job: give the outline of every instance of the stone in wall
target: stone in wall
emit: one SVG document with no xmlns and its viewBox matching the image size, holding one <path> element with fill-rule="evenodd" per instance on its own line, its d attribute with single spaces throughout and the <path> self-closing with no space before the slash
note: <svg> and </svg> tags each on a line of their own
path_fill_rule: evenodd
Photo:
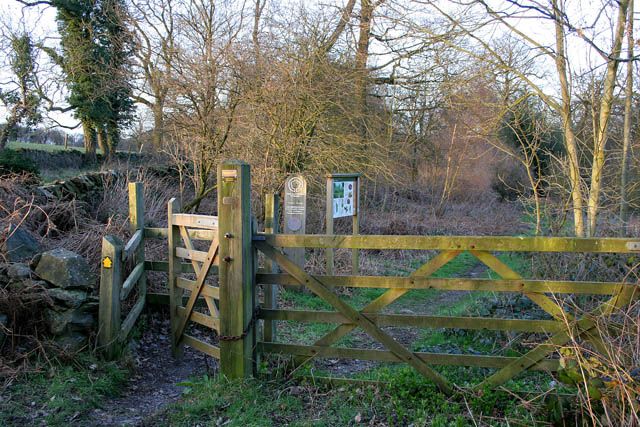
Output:
<svg viewBox="0 0 640 427">
<path fill-rule="evenodd" d="M 43 310 L 46 332 L 57 346 L 68 351 L 77 351 L 88 345 L 90 337 L 97 329 L 98 297 L 91 295 L 96 283 L 96 277 L 92 274 L 86 261 L 80 255 L 62 248 L 58 248 L 44 253 L 34 258 L 31 266 L 25 263 L 16 263 L 0 264 L 0 286 L 9 292 L 20 292 L 21 289 L 38 285 L 46 295 L 47 307 Z M 10 319 L 6 318 L 5 327 L 11 329 Z M 0 325 L 0 342 L 5 339 Z M 0 322 L 4 315 L 0 313 Z"/>
<path fill-rule="evenodd" d="M 38 261 L 34 272 L 42 279 L 59 288 L 64 288 L 91 289 L 95 286 L 96 280 L 85 259 L 79 255 L 63 248 L 58 248 L 42 253 Z"/>
<path fill-rule="evenodd" d="M 41 246 L 37 239 L 27 231 L 12 224 L 5 231 L 5 238 L 0 249 L 0 251 L 9 262 L 18 262 L 31 259 L 31 258 L 42 250 Z"/>
</svg>

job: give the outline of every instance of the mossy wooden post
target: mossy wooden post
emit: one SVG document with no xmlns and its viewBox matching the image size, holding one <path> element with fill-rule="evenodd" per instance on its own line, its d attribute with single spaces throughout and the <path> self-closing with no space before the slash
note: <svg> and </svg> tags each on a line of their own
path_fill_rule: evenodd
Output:
<svg viewBox="0 0 640 427">
<path fill-rule="evenodd" d="M 333 195 L 333 179 L 330 174 L 327 178 L 326 197 L 326 228 L 325 233 L 328 235 L 333 235 L 334 230 L 333 209 L 332 203 Z M 334 275 L 334 255 L 333 248 L 325 248 L 326 262 L 326 275 Z"/>
<path fill-rule="evenodd" d="M 237 161 L 226 161 L 218 167 L 218 187 L 219 247 L 220 321 L 220 330 L 221 372 L 228 378 L 241 378 L 253 376 L 255 367 L 255 329 L 253 320 L 255 303 L 254 268 L 253 262 L 252 233 L 250 168 L 248 164 Z"/>
<path fill-rule="evenodd" d="M 181 211 L 180 203 L 173 197 L 168 203 L 168 221 L 167 225 L 168 237 L 168 282 L 170 305 L 169 309 L 170 313 L 171 335 L 172 350 L 174 357 L 182 357 L 182 348 L 176 337 L 175 333 L 179 323 L 179 316 L 178 309 L 182 302 L 183 290 L 177 286 L 177 277 L 181 271 L 181 261 L 176 255 L 176 248 L 180 240 L 180 234 L 179 227 L 174 225 L 173 215 Z"/>
<path fill-rule="evenodd" d="M 118 348 L 118 337 L 121 325 L 121 309 L 120 294 L 122 283 L 122 260 L 123 246 L 121 241 L 115 236 L 105 236 L 102 241 L 101 275 L 100 280 L 99 320 L 98 341 L 99 345 L 103 350 L 105 355 L 108 359 L 112 359 L 117 356 Z"/>
<path fill-rule="evenodd" d="M 280 200 L 279 194 L 273 193 L 267 193 L 265 196 L 265 223 L 264 225 L 266 234 L 275 234 L 279 232 L 279 222 Z M 264 307 L 268 309 L 277 309 L 278 285 L 274 284 L 264 285 Z M 272 342 L 276 339 L 276 323 L 272 320 L 264 320 L 264 328 L 263 341 Z M 268 273 L 278 273 L 277 263 L 271 261 L 267 261 L 265 268 Z"/>
<path fill-rule="evenodd" d="M 361 218 L 360 213 L 360 190 L 361 186 L 360 183 L 360 175 L 357 175 L 355 182 L 354 213 L 352 217 L 352 235 L 359 235 L 359 226 Z M 360 253 L 358 249 L 352 249 L 352 275 L 359 275 Z"/>
<path fill-rule="evenodd" d="M 143 182 L 133 182 L 128 184 L 129 200 L 129 219 L 131 232 L 141 231 L 142 239 L 137 248 L 134 258 L 135 265 L 142 263 L 144 266 L 145 256 L 144 227 L 145 226 L 144 209 Z M 146 271 L 143 271 L 138 281 L 138 291 L 142 298 L 146 298 Z"/>
</svg>

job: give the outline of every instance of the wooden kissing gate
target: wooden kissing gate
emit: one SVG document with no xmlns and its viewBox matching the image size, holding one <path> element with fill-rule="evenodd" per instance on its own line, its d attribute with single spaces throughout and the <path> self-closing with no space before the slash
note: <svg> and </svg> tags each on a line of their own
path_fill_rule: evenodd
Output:
<svg viewBox="0 0 640 427">
<path fill-rule="evenodd" d="M 265 232 L 257 232 L 251 209 L 250 165 L 236 161 L 227 161 L 220 165 L 218 171 L 218 217 L 181 213 L 177 200 L 170 200 L 167 229 L 138 227 L 145 238 L 166 238 L 168 242 L 168 261 L 145 261 L 141 278 L 148 270 L 168 273 L 171 332 L 174 354 L 179 355 L 184 344 L 219 359 L 222 373 L 231 379 L 254 376 L 258 354 L 291 354 L 299 364 L 318 358 L 345 358 L 407 363 L 447 394 L 454 388 L 434 367 L 440 365 L 484 367 L 496 370 L 474 387 L 497 387 L 526 370 L 557 371 L 559 360 L 551 356 L 560 347 L 580 337 L 598 351 L 606 351 L 596 325 L 598 316 L 608 316 L 627 305 L 636 297 L 636 285 L 622 282 L 598 282 L 525 279 L 495 256 L 494 252 L 636 253 L 640 251 L 640 240 L 620 238 L 392 236 L 370 235 L 291 235 L 278 233 L 279 199 L 273 194 L 265 202 Z M 485 291 L 519 293 L 526 296 L 549 316 L 541 320 L 395 314 L 384 314 L 382 310 L 413 289 L 435 289 L 443 291 Z M 336 248 L 390 250 L 431 250 L 440 252 L 407 277 L 350 275 L 312 275 L 283 254 L 285 248 Z M 450 328 L 519 332 L 545 334 L 547 338 L 523 355 L 516 357 L 487 355 L 414 352 L 387 332 L 384 327 Z M 276 321 L 335 323 L 336 327 L 312 345 L 277 342 Z M 433 274 L 466 251 L 499 276 L 497 280 L 466 278 L 433 278 Z M 333 311 L 281 309 L 278 305 L 278 285 L 304 286 L 332 307 Z M 599 306 L 585 315 L 570 312 L 555 298 L 556 294 L 586 294 L 608 296 Z M 335 289 L 344 288 L 382 288 L 388 290 L 359 309 L 354 308 Z M 359 327 L 385 349 L 335 347 L 337 341 Z M 113 331 L 113 306 L 118 304 L 101 301 L 101 326 Z M 186 333 L 190 321 L 215 331 L 205 341 Z M 104 267 L 100 294 L 111 295 L 112 282 L 104 281 Z M 194 241 L 211 241 L 207 251 L 194 249 Z M 110 334 L 100 341 L 106 348 L 114 340 Z M 258 253 L 262 253 L 268 262 L 259 269 Z M 263 287 L 263 302 L 257 299 L 259 285 Z M 217 287 L 210 276 L 217 270 Z M 144 243 L 137 254 L 144 257 Z"/>
</svg>

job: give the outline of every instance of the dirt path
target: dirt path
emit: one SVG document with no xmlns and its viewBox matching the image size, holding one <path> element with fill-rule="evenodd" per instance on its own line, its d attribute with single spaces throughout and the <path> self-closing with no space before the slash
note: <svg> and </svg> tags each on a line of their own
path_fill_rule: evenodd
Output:
<svg viewBox="0 0 640 427">
<path fill-rule="evenodd" d="M 126 389 L 120 397 L 106 402 L 102 407 L 91 412 L 86 418 L 89 424 L 93 426 L 136 426 L 145 425 L 144 421 L 162 410 L 167 406 L 177 401 L 182 394 L 183 387 L 177 384 L 195 376 L 199 376 L 217 370 L 217 361 L 196 351 L 186 348 L 184 358 L 180 360 L 174 359 L 171 354 L 171 346 L 168 334 L 169 322 L 157 314 L 148 319 L 148 325 L 132 353 L 135 365 Z"/>
</svg>

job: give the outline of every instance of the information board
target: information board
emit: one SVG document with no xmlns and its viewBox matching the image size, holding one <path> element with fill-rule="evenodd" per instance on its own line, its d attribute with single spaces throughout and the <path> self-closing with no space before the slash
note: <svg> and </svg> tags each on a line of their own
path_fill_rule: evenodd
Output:
<svg viewBox="0 0 640 427">
<path fill-rule="evenodd" d="M 347 217 L 355 215 L 355 181 L 343 181 L 337 182 L 333 181 L 333 197 L 332 201 L 333 207 L 333 218 Z"/>
</svg>

